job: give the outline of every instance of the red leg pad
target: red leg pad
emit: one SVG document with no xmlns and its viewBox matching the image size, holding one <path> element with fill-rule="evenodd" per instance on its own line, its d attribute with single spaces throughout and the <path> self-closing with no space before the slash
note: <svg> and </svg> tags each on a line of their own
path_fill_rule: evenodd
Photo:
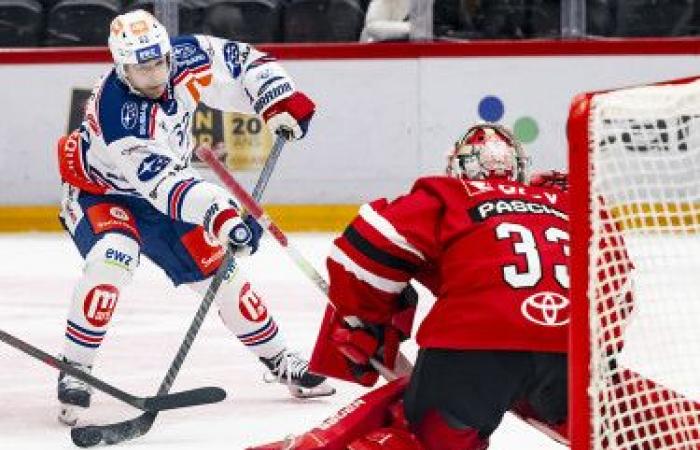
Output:
<svg viewBox="0 0 700 450">
<path fill-rule="evenodd" d="M 451 427 L 437 411 L 432 410 L 427 412 L 416 428 L 416 434 L 426 450 L 485 450 L 488 446 L 488 441 L 479 437 L 477 430 L 469 428 L 459 429 Z"/>
<path fill-rule="evenodd" d="M 407 378 L 400 378 L 368 393 L 352 402 L 327 419 L 320 425 L 299 437 L 261 446 L 252 447 L 247 450 L 346 450 L 349 444 L 373 431 L 387 426 L 393 420 L 389 407 L 398 401 L 402 396 L 408 382 Z"/>
<path fill-rule="evenodd" d="M 426 450 L 414 435 L 405 429 L 391 428 L 382 428 L 371 432 L 367 435 L 351 443 L 346 450 Z"/>
</svg>

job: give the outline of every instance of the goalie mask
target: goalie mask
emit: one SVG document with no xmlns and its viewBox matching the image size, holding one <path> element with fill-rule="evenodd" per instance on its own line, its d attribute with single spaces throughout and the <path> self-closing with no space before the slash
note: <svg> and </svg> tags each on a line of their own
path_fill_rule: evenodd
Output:
<svg viewBox="0 0 700 450">
<path fill-rule="evenodd" d="M 526 167 L 528 160 L 520 144 L 509 130 L 498 124 L 479 124 L 469 128 L 465 134 L 455 143 L 455 147 L 448 157 L 447 174 L 452 177 L 469 179 L 504 178 L 522 182 L 526 182 Z"/>
<path fill-rule="evenodd" d="M 167 66 L 167 71 L 160 71 L 150 83 L 167 83 L 170 70 L 170 59 L 171 48 L 170 39 L 164 26 L 149 13 L 143 10 L 135 10 L 115 17 L 110 26 L 110 34 L 108 40 L 108 45 L 116 67 L 117 75 L 132 89 L 136 88 L 128 78 L 125 69 L 125 65 L 145 66 L 153 61 L 166 58 Z"/>
</svg>

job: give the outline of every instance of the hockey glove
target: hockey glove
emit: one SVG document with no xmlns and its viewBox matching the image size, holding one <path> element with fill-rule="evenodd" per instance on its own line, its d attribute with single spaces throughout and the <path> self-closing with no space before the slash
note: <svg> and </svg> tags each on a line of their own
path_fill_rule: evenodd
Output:
<svg viewBox="0 0 700 450">
<path fill-rule="evenodd" d="M 297 140 L 302 138 L 306 135 L 310 121 L 315 111 L 315 104 L 304 94 L 297 91 L 290 96 L 276 102 L 269 106 L 263 113 L 263 118 L 270 129 L 276 134 L 280 134 L 288 140 Z"/>
<path fill-rule="evenodd" d="M 238 213 L 235 209 L 226 209 L 217 215 L 213 221 L 212 230 L 212 234 L 224 245 L 230 245 L 236 257 L 247 256 L 254 254 L 258 249 L 263 230 L 254 217 L 249 215 L 241 219 Z"/>
<path fill-rule="evenodd" d="M 530 185 L 540 187 L 557 188 L 563 191 L 568 191 L 569 187 L 568 174 L 552 170 L 550 170 L 533 174 L 530 179 Z"/>
<path fill-rule="evenodd" d="M 411 334 L 411 330 L 417 302 L 417 293 L 409 284 L 400 295 L 398 300 L 400 309 L 393 315 L 389 323 L 385 324 L 376 324 L 364 323 L 358 327 L 352 327 L 343 320 L 336 321 L 331 337 L 336 347 L 347 359 L 352 374 L 359 383 L 366 385 L 373 385 L 377 377 L 377 373 L 368 360 L 372 357 L 393 370 L 401 342 L 409 338 Z"/>
</svg>

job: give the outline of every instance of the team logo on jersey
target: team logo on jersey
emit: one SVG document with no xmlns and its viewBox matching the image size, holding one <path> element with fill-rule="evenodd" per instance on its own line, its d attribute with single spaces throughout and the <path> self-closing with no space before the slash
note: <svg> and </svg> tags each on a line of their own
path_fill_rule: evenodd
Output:
<svg viewBox="0 0 700 450">
<path fill-rule="evenodd" d="M 176 62 L 177 62 L 178 66 L 194 66 L 207 62 L 207 55 L 195 45 L 190 43 L 184 43 L 174 46 L 173 50 Z"/>
<path fill-rule="evenodd" d="M 463 183 L 464 187 L 468 194 L 468 195 L 473 196 L 489 192 L 494 190 L 493 186 L 491 186 L 488 182 L 484 181 L 474 180 L 468 180 Z"/>
<path fill-rule="evenodd" d="M 241 71 L 240 55 L 239 52 L 238 45 L 234 43 L 226 43 L 223 48 L 223 54 L 226 65 L 228 67 L 229 71 L 234 79 L 240 75 Z"/>
<path fill-rule="evenodd" d="M 126 129 L 131 129 L 135 127 L 138 119 L 138 107 L 136 103 L 132 101 L 128 101 L 124 103 L 121 109 L 121 122 L 122 126 Z"/>
<path fill-rule="evenodd" d="M 110 320 L 117 303 L 119 294 L 119 290 L 115 286 L 107 284 L 100 284 L 91 289 L 85 298 L 83 308 L 83 312 L 86 319 L 90 324 L 96 327 L 104 327 Z"/>
<path fill-rule="evenodd" d="M 568 298 L 562 295 L 551 292 L 539 292 L 525 299 L 521 305 L 521 312 L 526 319 L 539 325 L 550 327 L 554 327 L 563 326 L 569 323 L 570 317 L 570 313 L 569 308 L 570 302 Z"/>
<path fill-rule="evenodd" d="M 128 221 L 129 220 L 129 216 L 127 212 L 123 209 L 119 207 L 114 206 L 109 209 L 109 212 L 111 216 L 118 220 L 124 221 Z"/>
<path fill-rule="evenodd" d="M 197 48 L 192 44 L 188 43 L 178 44 L 173 47 L 174 56 L 178 59 L 186 59 L 191 57 L 197 52 Z"/>
<path fill-rule="evenodd" d="M 151 154 L 144 159 L 139 166 L 137 173 L 138 179 L 144 182 L 152 179 L 161 172 L 172 160 L 168 157 L 163 155 Z"/>
<path fill-rule="evenodd" d="M 246 281 L 239 294 L 239 308 L 241 313 L 247 320 L 255 322 L 263 322 L 268 316 L 266 308 L 261 298 L 256 293 L 252 291 L 250 283 Z"/>
</svg>

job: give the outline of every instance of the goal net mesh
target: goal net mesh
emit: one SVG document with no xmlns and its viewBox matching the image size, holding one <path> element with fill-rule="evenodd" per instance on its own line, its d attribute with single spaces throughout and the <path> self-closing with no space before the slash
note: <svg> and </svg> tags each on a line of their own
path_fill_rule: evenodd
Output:
<svg viewBox="0 0 700 450">
<path fill-rule="evenodd" d="M 588 283 L 590 341 L 590 381 L 588 390 L 591 412 L 592 448 L 700 450 L 700 80 L 676 84 L 654 85 L 595 94 L 590 99 L 588 116 L 590 205 L 590 229 Z"/>
</svg>

